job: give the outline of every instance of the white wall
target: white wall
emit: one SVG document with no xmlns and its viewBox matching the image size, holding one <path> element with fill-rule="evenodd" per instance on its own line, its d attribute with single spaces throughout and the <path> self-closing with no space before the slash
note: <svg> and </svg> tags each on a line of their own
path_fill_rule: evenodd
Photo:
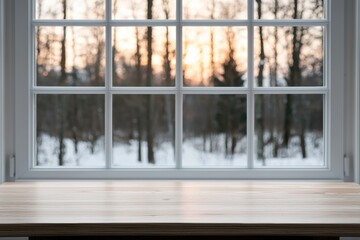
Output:
<svg viewBox="0 0 360 240">
<path fill-rule="evenodd" d="M 14 123 L 15 116 L 14 109 L 15 96 L 14 85 L 14 46 L 14 28 L 5 28 L 5 46 L 6 44 L 5 53 L 6 64 L 5 81 L 5 88 L 6 90 L 4 94 L 5 100 L 5 113 L 4 119 L 5 125 L 4 132 L 4 136 L 6 140 L 4 143 L 5 159 L 5 177 L 6 181 L 13 181 L 8 176 L 9 163 L 7 162 L 14 153 L 15 142 Z M 4 14 L 5 20 L 5 24 L 8 26 L 14 26 L 14 0 L 0 0 L 5 2 L 5 8 L 6 10 Z"/>
<path fill-rule="evenodd" d="M 4 47 L 4 0 L 0 0 L 0 185 L 5 179 L 5 171 L 4 150 L 4 141 L 3 143 L 4 137 L 4 130 L 3 126 L 4 122 L 3 112 L 4 96 Z"/>
<path fill-rule="evenodd" d="M 354 139 L 355 137 L 353 127 L 345 127 L 348 126 L 355 126 L 355 111 L 354 113 L 355 105 L 355 84 L 354 86 L 355 73 L 354 69 L 355 65 L 355 57 L 356 55 L 354 50 L 355 44 L 355 37 L 347 37 L 345 41 L 345 56 L 346 54 L 345 62 L 345 93 L 346 91 L 344 102 L 345 103 L 344 108 L 345 115 L 344 124 L 345 125 L 344 132 L 344 151 L 349 159 L 354 160 L 355 158 L 354 154 L 355 148 Z M 345 25 L 344 27 L 346 36 L 354 36 L 355 23 L 354 19 L 355 13 L 355 6 L 356 2 L 352 0 L 348 1 L 345 1 L 345 10 L 347 14 L 345 16 Z M 354 177 L 355 170 L 352 174 L 344 179 L 347 181 L 352 181 Z M 351 167 L 354 169 L 354 166 Z"/>
</svg>

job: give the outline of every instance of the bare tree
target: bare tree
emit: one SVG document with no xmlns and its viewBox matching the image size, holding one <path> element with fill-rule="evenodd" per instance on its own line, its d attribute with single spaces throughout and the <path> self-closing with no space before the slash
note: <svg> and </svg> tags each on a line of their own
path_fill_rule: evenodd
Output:
<svg viewBox="0 0 360 240">
<path fill-rule="evenodd" d="M 59 106 L 60 106 L 58 110 L 58 118 L 60 122 L 59 133 L 59 152 L 58 154 L 59 166 L 63 166 L 64 164 L 64 158 L 66 149 L 65 148 L 65 121 L 66 105 L 64 97 L 58 96 Z M 63 29 L 63 34 L 61 42 L 61 56 L 60 67 L 61 67 L 60 82 L 59 80 L 60 85 L 64 85 L 66 80 L 66 26 L 64 26 Z M 62 0 L 63 14 L 63 19 L 67 19 L 67 0 Z"/>
<path fill-rule="evenodd" d="M 94 63 L 94 78 L 95 76 L 94 83 L 97 87 L 98 86 L 103 84 L 104 79 L 101 72 L 102 61 L 104 54 L 105 47 L 104 34 L 104 30 L 105 29 L 96 27 L 94 28 L 93 29 L 93 36 L 95 40 L 96 44 L 95 49 L 96 47 L 97 51 Z M 95 8 L 93 11 L 97 19 L 101 19 L 104 18 L 104 12 L 101 7 L 103 1 L 99 0 L 95 0 Z"/>
<path fill-rule="evenodd" d="M 119 77 L 117 73 L 117 66 L 118 66 L 115 60 L 116 57 L 118 53 L 117 46 L 117 29 L 115 26 L 113 29 L 113 37 L 112 54 L 112 78 L 114 83 L 117 82 Z M 118 0 L 113 0 L 113 4 L 112 8 L 113 14 L 117 15 L 116 14 L 118 9 Z"/>
<path fill-rule="evenodd" d="M 79 125 L 78 118 L 79 110 L 78 101 L 78 97 L 75 93 L 72 97 L 73 99 L 71 118 L 72 127 L 71 129 L 74 146 L 75 153 L 77 156 L 78 151 L 79 133 Z M 73 63 L 77 62 L 76 61 L 76 46 L 75 31 L 74 27 L 71 27 L 72 35 L 72 43 L 73 59 Z M 75 66 L 73 66 L 72 71 L 72 80 L 73 86 L 77 86 L 78 76 L 78 71 Z M 77 158 L 77 165 L 79 165 L 79 161 Z"/>
<path fill-rule="evenodd" d="M 171 76 L 171 53 L 170 46 L 169 29 L 170 28 L 166 27 L 165 40 L 165 48 L 164 61 L 165 79 L 165 83 L 166 87 L 171 85 L 173 80 Z M 174 126 L 173 123 L 173 113 L 172 109 L 173 103 L 171 99 L 170 95 L 166 95 L 165 99 L 167 120 L 168 129 L 168 133 L 171 138 L 171 142 L 174 150 L 175 150 Z M 170 18 L 170 11 L 169 0 L 163 0 L 163 11 L 165 16 L 165 20 Z"/>
<path fill-rule="evenodd" d="M 301 71 L 301 53 L 303 46 L 303 38 L 307 28 L 303 27 L 293 26 L 292 31 L 291 61 L 289 64 L 289 71 L 288 86 L 297 86 L 301 85 L 302 78 Z M 293 112 L 294 96 L 288 93 L 285 109 L 284 132 L 283 141 L 283 145 L 287 147 L 289 143 L 291 136 L 291 131 L 293 123 Z M 300 138 L 302 154 L 303 158 L 306 158 L 305 133 L 304 135 L 305 127 L 305 121 L 300 113 Z M 300 8 L 298 0 L 294 0 L 294 10 L 293 19 L 302 18 L 304 10 L 304 6 Z M 297 102 L 299 103 L 298 108 L 302 110 L 301 101 L 300 97 Z"/>
<path fill-rule="evenodd" d="M 211 78 L 211 82 L 213 85 L 213 80 L 216 76 L 215 67 L 215 59 L 214 61 L 215 55 L 214 37 L 214 29 L 212 28 L 210 28 L 210 60 Z M 215 19 L 215 8 L 216 10 L 215 0 L 211 0 L 210 17 L 211 20 Z"/>
<path fill-rule="evenodd" d="M 154 138 L 152 116 L 153 113 L 152 108 L 153 103 L 152 95 L 147 95 L 146 110 L 146 121 L 147 143 L 147 152 L 148 162 L 152 164 L 155 164 L 154 150 Z M 148 55 L 147 58 L 146 81 L 146 85 L 151 87 L 152 83 L 152 76 L 153 78 L 152 69 L 152 41 L 153 43 L 152 34 L 152 27 L 148 26 L 150 27 L 147 27 L 147 51 Z M 152 10 L 153 6 L 153 0 L 148 0 L 147 3 L 147 19 L 151 19 L 153 18 L 153 14 Z"/>
<path fill-rule="evenodd" d="M 136 47 L 136 51 L 135 55 L 136 63 L 135 69 L 136 67 L 136 85 L 138 86 L 143 85 L 142 68 L 141 61 L 142 57 L 141 50 L 141 45 L 142 39 L 141 39 L 139 27 L 135 27 Z M 138 161 L 141 162 L 142 160 L 142 148 L 143 128 L 143 116 L 141 103 L 137 108 L 136 119 L 137 117 L 137 129 L 138 135 L 137 133 L 138 151 Z M 132 9 L 134 20 L 136 17 L 135 15 L 136 11 L 136 6 L 133 1 L 132 8 Z"/>
<path fill-rule="evenodd" d="M 262 161 L 264 165 L 265 163 L 264 150 L 264 144 L 265 146 L 264 139 L 264 117 L 263 119 L 264 113 L 264 96 L 262 95 L 258 95 L 256 104 L 257 112 L 256 118 L 257 128 L 256 127 L 257 133 L 257 158 Z M 259 87 L 263 86 L 263 75 L 265 63 L 265 51 L 264 44 L 263 29 L 261 25 L 259 28 L 260 54 L 259 56 L 260 58 L 258 69 L 259 67 L 258 74 L 258 85 Z M 262 19 L 262 0 L 257 0 L 257 9 L 258 19 Z"/>
<path fill-rule="evenodd" d="M 271 124 L 271 135 L 270 140 L 273 144 L 273 155 L 276 159 L 278 157 L 278 153 L 280 145 L 279 140 L 279 133 L 278 124 L 276 119 L 279 115 L 279 109 L 281 105 L 279 101 L 279 97 L 277 95 L 273 95 L 272 97 L 271 95 L 272 100 L 272 104 L 273 108 L 272 107 Z M 273 53 L 274 59 L 273 64 L 270 68 L 271 80 L 271 86 L 277 86 L 278 84 L 278 45 L 279 41 L 278 32 L 278 27 L 274 27 L 274 38 Z M 275 0 L 273 11 L 274 17 L 276 19 L 278 19 L 279 1 Z"/>
</svg>

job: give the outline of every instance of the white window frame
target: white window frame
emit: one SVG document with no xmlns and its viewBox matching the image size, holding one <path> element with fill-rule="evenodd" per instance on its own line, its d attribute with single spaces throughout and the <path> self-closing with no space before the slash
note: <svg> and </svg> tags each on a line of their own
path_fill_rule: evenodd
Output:
<svg viewBox="0 0 360 240">
<path fill-rule="evenodd" d="M 4 49 L 5 51 L 4 44 L 5 40 L 4 29 L 4 1 L 0 0 L 0 184 L 5 181 L 5 163 L 4 142 L 4 68 Z"/>
<path fill-rule="evenodd" d="M 355 49 L 356 53 L 355 70 L 355 77 L 356 85 L 355 83 L 356 88 L 355 92 L 355 152 L 354 156 L 355 158 L 354 160 L 355 180 L 359 185 L 360 183 L 360 129 L 360 66 L 360 12 L 360 1 L 356 1 L 356 32 L 355 30 L 356 38 L 356 43 Z"/>
<path fill-rule="evenodd" d="M 111 22 L 110 0 L 106 0 L 106 9 L 107 20 L 102 21 L 74 20 L 66 20 L 66 24 L 60 20 L 47 21 L 30 19 L 32 15 L 31 0 L 15 0 L 15 90 L 16 94 L 15 103 L 16 180 L 39 179 L 260 179 L 335 180 L 339 181 L 343 180 L 343 166 L 344 76 L 344 0 L 328 0 L 328 19 L 321 20 L 253 20 L 253 0 L 248 0 L 248 15 L 250 20 L 230 21 L 202 21 L 182 20 L 182 8 L 176 8 L 177 20 L 117 20 Z M 127 169 L 111 168 L 111 157 L 107 156 L 107 169 L 33 168 L 31 162 L 33 158 L 34 141 L 33 134 L 33 93 L 79 93 L 79 88 L 82 93 L 106 93 L 105 119 L 106 149 L 107 154 L 111 154 L 112 119 L 109 115 L 112 93 L 132 94 L 130 93 L 172 94 L 176 95 L 176 120 L 175 133 L 177 142 L 175 147 L 176 159 L 176 169 Z M 182 26 L 226 26 L 229 24 L 248 27 L 249 67 L 249 79 L 253 79 L 253 46 L 254 26 L 291 26 L 295 25 L 304 26 L 328 26 L 326 33 L 328 39 L 325 49 L 326 53 L 325 72 L 326 85 L 321 87 L 296 87 L 258 88 L 253 86 L 253 81 L 248 81 L 249 89 L 242 87 L 216 88 L 184 87 L 182 81 L 182 54 L 181 50 L 182 38 Z M 176 70 L 176 87 L 112 87 L 111 71 L 111 45 L 107 44 L 107 56 L 106 87 L 78 87 L 74 89 L 70 87 L 36 87 L 32 86 L 33 51 L 30 50 L 33 45 L 32 26 L 37 25 L 45 25 L 52 26 L 60 24 L 66 25 L 91 26 L 98 25 L 105 26 L 107 30 L 106 37 L 109 44 L 111 40 L 111 26 L 160 26 L 176 26 L 177 41 Z M 331 107 L 324 105 L 324 114 L 325 158 L 329 164 L 324 168 L 280 169 L 252 169 L 252 139 L 254 135 L 254 94 L 267 94 L 275 94 L 325 94 L 327 101 Z M 181 169 L 182 120 L 179 116 L 182 110 L 182 94 L 235 94 L 247 94 L 248 122 L 248 139 L 249 169 L 232 168 L 228 169 L 219 168 L 189 169 Z M 180 5 L 182 0 L 177 0 Z"/>
</svg>

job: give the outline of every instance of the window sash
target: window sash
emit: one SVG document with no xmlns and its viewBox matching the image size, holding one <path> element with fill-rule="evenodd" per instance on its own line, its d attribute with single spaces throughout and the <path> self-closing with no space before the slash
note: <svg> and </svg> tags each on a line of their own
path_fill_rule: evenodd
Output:
<svg viewBox="0 0 360 240">
<path fill-rule="evenodd" d="M 0 184 L 5 181 L 5 163 L 4 142 L 4 134 L 5 136 L 4 129 L 4 82 L 4 66 L 5 62 L 4 61 L 4 49 L 5 51 L 4 44 L 5 40 L 4 27 L 4 1 L 0 0 Z"/>
<path fill-rule="evenodd" d="M 27 22 L 23 28 L 31 40 L 30 45 L 25 46 L 30 56 L 27 61 L 32 62 L 31 66 L 35 66 L 34 59 L 34 30 L 36 26 L 106 26 L 106 78 L 104 87 L 39 87 L 35 85 L 35 77 L 33 77 L 32 86 L 26 89 L 22 86 L 22 92 L 29 96 L 28 107 L 26 111 L 27 119 L 31 119 L 32 124 L 25 124 L 29 137 L 19 143 L 33 143 L 28 145 L 27 151 L 16 150 L 27 159 L 25 152 L 29 153 L 34 158 L 35 141 L 31 140 L 31 136 L 35 136 L 34 105 L 34 95 L 39 94 L 105 94 L 105 118 L 106 154 L 112 154 L 112 94 L 172 94 L 176 96 L 175 116 L 176 156 L 176 169 L 166 169 L 166 172 L 156 169 L 111 169 L 111 157 L 107 156 L 107 169 L 104 173 L 102 169 L 56 169 L 36 168 L 28 161 L 18 166 L 23 178 L 29 178 L 45 176 L 49 173 L 54 174 L 58 172 L 59 177 L 69 175 L 90 178 L 108 174 L 107 172 L 122 172 L 114 178 L 128 178 L 146 176 L 150 178 L 173 178 L 177 176 L 187 178 L 202 178 L 206 176 L 225 178 L 271 178 L 267 173 L 276 178 L 309 178 L 341 178 L 342 165 L 340 159 L 334 160 L 340 156 L 333 156 L 333 136 L 334 128 L 329 126 L 335 122 L 330 120 L 334 111 L 332 95 L 338 102 L 340 94 L 332 94 L 333 81 L 328 80 L 335 74 L 327 74 L 331 54 L 329 48 L 332 39 L 343 41 L 331 33 L 329 29 L 334 30 L 334 26 L 330 26 L 331 13 L 328 17 L 328 9 L 332 12 L 330 5 L 325 7 L 325 19 L 313 20 L 255 20 L 253 14 L 254 0 L 248 0 L 248 20 L 182 20 L 181 0 L 177 0 L 176 20 L 111 20 L 111 0 L 106 0 L 106 20 L 33 20 L 30 12 L 25 13 L 27 9 L 23 7 L 16 11 L 23 12 L 25 17 L 16 21 L 21 22 Z M 324 118 L 325 158 L 329 164 L 322 169 L 311 168 L 301 169 L 286 169 L 286 171 L 277 169 L 252 169 L 253 161 L 254 115 L 254 99 L 256 94 L 321 94 L 325 95 Z M 248 115 L 247 119 L 248 157 L 248 169 L 216 169 L 214 174 L 214 169 L 181 169 L 182 135 L 183 123 L 182 114 L 183 104 L 182 99 L 184 94 L 246 94 Z M 266 88 L 254 86 L 254 41 L 254 30 L 255 26 L 322 26 L 326 29 L 324 33 L 328 41 L 325 41 L 324 78 L 324 86 L 318 87 L 272 87 Z M 248 80 L 248 87 L 227 87 L 223 88 L 211 87 L 183 87 L 182 72 L 182 30 L 183 26 L 246 26 L 248 31 Z M 111 69 L 111 38 L 113 26 L 176 26 L 176 42 L 176 85 L 172 87 L 113 87 Z M 339 6 L 344 4 L 339 0 L 328 0 Z M 18 5 L 24 5 L 25 0 L 16 0 Z M 29 69 L 30 76 L 34 76 L 34 67 Z M 335 126 L 340 124 L 343 119 L 336 119 Z M 19 113 L 19 107 L 15 111 Z M 18 36 L 22 34 L 17 31 Z M 29 22 L 31 27 L 29 32 Z"/>
<path fill-rule="evenodd" d="M 354 158 L 355 180 L 359 185 L 360 183 L 360 149 L 356 146 L 360 146 L 360 125 L 359 127 L 360 121 L 360 69 L 357 67 L 356 70 L 356 82 L 355 86 L 356 88 L 355 92 L 356 98 L 355 96 L 356 101 L 355 106 L 355 125 L 356 123 L 355 130 L 355 151 Z M 355 25 L 357 30 L 356 31 L 356 58 L 355 67 L 360 65 L 360 3 L 358 0 L 356 3 L 356 21 Z"/>
</svg>

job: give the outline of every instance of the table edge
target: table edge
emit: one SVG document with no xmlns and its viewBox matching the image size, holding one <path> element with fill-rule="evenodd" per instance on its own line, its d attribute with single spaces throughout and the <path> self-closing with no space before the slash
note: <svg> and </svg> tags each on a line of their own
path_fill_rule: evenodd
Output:
<svg viewBox="0 0 360 240">
<path fill-rule="evenodd" d="M 25 224 L 0 224 L 0 237 L 38 236 L 209 236 L 233 236 L 237 235 L 252 236 L 260 236 L 264 235 L 271 236 L 339 236 L 344 237 L 349 236 L 353 237 L 360 236 L 360 223 L 356 224 L 314 224 L 310 223 L 292 224 L 262 223 L 264 224 L 210 223 L 43 223 Z"/>
</svg>

